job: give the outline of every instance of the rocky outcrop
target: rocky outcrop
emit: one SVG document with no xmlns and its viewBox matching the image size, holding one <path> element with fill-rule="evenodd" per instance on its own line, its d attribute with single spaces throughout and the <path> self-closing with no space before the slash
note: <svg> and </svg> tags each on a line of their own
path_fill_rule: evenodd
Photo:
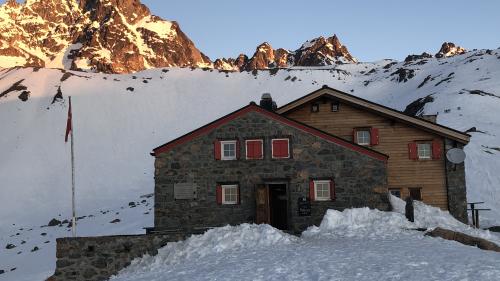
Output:
<svg viewBox="0 0 500 281">
<path fill-rule="evenodd" d="M 87 70 L 111 73 L 128 73 L 150 68 L 173 66 L 186 67 L 212 67 L 210 59 L 198 50 L 194 44 L 182 31 L 176 22 L 166 21 L 151 14 L 148 8 L 138 0 L 69 0 L 27 1 L 23 5 L 11 0 L 0 7 L 0 67 L 25 66 L 52 67 L 76 70 Z"/>
<path fill-rule="evenodd" d="M 349 52 L 345 46 L 341 44 L 337 36 L 335 35 L 329 38 L 319 37 L 306 42 L 299 49 L 295 51 L 295 65 L 300 66 L 316 66 L 331 65 L 337 63 L 352 63 L 357 61 Z"/>
<path fill-rule="evenodd" d="M 425 234 L 428 236 L 435 237 L 440 237 L 447 240 L 451 240 L 456 241 L 465 245 L 475 246 L 481 249 L 486 250 L 500 252 L 500 246 L 490 241 L 481 238 L 475 237 L 459 232 L 438 227 L 433 230 Z"/>
<path fill-rule="evenodd" d="M 249 60 L 245 55 L 241 55 L 236 59 L 217 59 L 214 63 L 214 68 L 222 70 L 243 71 L 248 71 L 269 69 L 278 68 L 285 68 L 295 66 L 303 66 L 307 67 L 332 65 L 342 63 L 355 63 L 357 61 L 349 52 L 345 46 L 341 44 L 337 36 L 335 35 L 329 38 L 319 37 L 306 42 L 298 49 L 294 51 L 287 50 L 282 48 L 275 49 L 267 42 L 260 44 L 253 55 Z"/>
<path fill-rule="evenodd" d="M 441 47 L 438 53 L 434 54 L 436 58 L 449 57 L 462 54 L 466 52 L 467 50 L 450 42 L 444 42 Z"/>
<path fill-rule="evenodd" d="M 243 54 L 235 58 L 223 58 L 212 61 L 195 47 L 194 43 L 183 33 L 176 21 L 167 21 L 151 14 L 150 10 L 138 0 L 53 0 L 41 1 L 29 0 L 22 4 L 10 0 L 0 7 L 0 67 L 26 66 L 55 68 L 112 73 L 129 73 L 151 68 L 168 67 L 188 67 L 213 68 L 226 71 L 251 71 L 259 69 L 285 68 L 293 66 L 323 66 L 341 63 L 352 63 L 357 61 L 335 35 L 327 38 L 320 37 L 307 41 L 299 49 L 292 51 L 281 48 L 275 49 L 267 42 L 260 44 L 251 58 Z"/>
</svg>

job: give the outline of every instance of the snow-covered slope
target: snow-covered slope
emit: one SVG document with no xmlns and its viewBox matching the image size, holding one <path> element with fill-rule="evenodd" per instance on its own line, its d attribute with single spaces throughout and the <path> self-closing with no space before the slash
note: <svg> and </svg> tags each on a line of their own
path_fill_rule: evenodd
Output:
<svg viewBox="0 0 500 281">
<path fill-rule="evenodd" d="M 401 62 L 386 60 L 373 63 L 349 64 L 316 68 L 296 68 L 265 71 L 225 73 L 216 70 L 188 69 L 158 69 L 123 75 L 71 72 L 54 69 L 17 68 L 0 70 L 0 223 L 1 244 L 9 243 L 16 228 L 31 228 L 46 224 L 53 218 L 69 218 L 71 209 L 69 144 L 64 144 L 64 135 L 68 94 L 73 97 L 76 169 L 77 211 L 78 215 L 88 215 L 104 209 L 117 209 L 142 195 L 153 192 L 153 158 L 149 154 L 153 148 L 260 98 L 262 92 L 270 92 L 279 106 L 317 89 L 324 84 L 400 110 L 418 99 L 430 101 L 421 108 L 411 106 L 412 111 L 428 114 L 438 114 L 438 123 L 464 131 L 475 126 L 471 142 L 466 148 L 467 157 L 466 164 L 469 201 L 483 200 L 494 211 L 485 213 L 487 224 L 500 224 L 500 177 L 497 172 L 500 165 L 500 116 L 497 112 L 500 104 L 500 49 L 476 51 L 442 59 L 430 58 Z M 128 232 L 152 225 L 151 214 L 140 221 L 120 226 Z M 0 246 L 0 269 L 10 269 L 1 265 L 14 251 L 6 252 L 5 245 Z M 106 223 L 97 233 L 104 234 L 116 233 L 116 224 Z M 20 261 L 19 271 L 26 270 L 26 265 Z M 55 232 L 54 237 L 68 234 Z M 143 218 L 141 211 L 133 216 Z"/>
</svg>

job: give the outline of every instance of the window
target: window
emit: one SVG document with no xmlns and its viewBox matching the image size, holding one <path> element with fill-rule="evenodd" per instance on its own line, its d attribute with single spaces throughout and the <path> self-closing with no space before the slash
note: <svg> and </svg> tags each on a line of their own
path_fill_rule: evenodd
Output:
<svg viewBox="0 0 500 281">
<path fill-rule="evenodd" d="M 331 104 L 331 111 L 334 112 L 338 112 L 339 110 L 340 103 L 337 101 L 333 101 Z"/>
<path fill-rule="evenodd" d="M 356 136 L 357 144 L 362 145 L 369 145 L 371 144 L 370 135 L 370 131 L 367 129 L 365 129 L 360 130 L 356 130 Z"/>
<path fill-rule="evenodd" d="M 417 200 L 422 201 L 421 188 L 409 188 L 410 197 L 414 200 Z"/>
<path fill-rule="evenodd" d="M 272 158 L 288 158 L 290 157 L 289 140 L 290 139 L 272 139 Z"/>
<path fill-rule="evenodd" d="M 221 149 L 222 155 L 221 160 L 235 160 L 236 158 L 236 150 L 237 144 L 236 146 L 237 141 L 236 140 L 233 140 L 229 141 L 221 141 Z"/>
<path fill-rule="evenodd" d="M 418 155 L 418 159 L 431 159 L 432 155 L 431 143 L 418 143 L 417 145 Z"/>
<path fill-rule="evenodd" d="M 247 140 L 245 141 L 246 145 L 246 159 L 263 159 L 263 140 L 261 139 L 257 139 L 253 140 Z"/>
<path fill-rule="evenodd" d="M 314 102 L 311 106 L 311 112 L 319 112 L 319 104 L 315 103 Z"/>
<path fill-rule="evenodd" d="M 324 201 L 331 200 L 330 187 L 331 180 L 315 180 L 314 182 L 315 200 L 318 201 Z"/>
<path fill-rule="evenodd" d="M 238 185 L 222 185 L 222 204 L 238 204 Z"/>
<path fill-rule="evenodd" d="M 401 198 L 401 189 L 389 189 L 390 194 L 399 198 Z"/>
</svg>

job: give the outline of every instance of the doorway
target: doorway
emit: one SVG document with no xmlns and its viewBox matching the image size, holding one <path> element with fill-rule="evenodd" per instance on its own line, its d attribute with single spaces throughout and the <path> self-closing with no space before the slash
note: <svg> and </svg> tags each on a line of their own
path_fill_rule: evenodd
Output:
<svg viewBox="0 0 500 281">
<path fill-rule="evenodd" d="M 288 224 L 287 220 L 288 214 L 288 204 L 286 188 L 286 184 L 268 184 L 269 190 L 270 214 L 270 223 L 272 226 L 281 230 L 288 230 Z"/>
</svg>

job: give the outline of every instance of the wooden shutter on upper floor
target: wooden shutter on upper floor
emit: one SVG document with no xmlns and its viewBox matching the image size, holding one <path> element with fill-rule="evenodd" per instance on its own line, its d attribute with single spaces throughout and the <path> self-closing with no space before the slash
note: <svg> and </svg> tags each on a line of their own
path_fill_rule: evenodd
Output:
<svg viewBox="0 0 500 281">
<path fill-rule="evenodd" d="M 371 128 L 370 131 L 370 139 L 371 145 L 378 145 L 379 143 L 379 129 L 377 128 Z"/>
<path fill-rule="evenodd" d="M 215 141 L 214 142 L 214 159 L 217 160 L 221 160 L 221 142 L 217 140 Z"/>
<path fill-rule="evenodd" d="M 412 142 L 408 144 L 408 149 L 409 159 L 413 160 L 417 160 L 418 158 L 417 148 L 417 144 L 416 142 Z"/>
<path fill-rule="evenodd" d="M 263 141 L 261 140 L 247 140 L 246 143 L 246 155 L 248 159 L 261 159 L 263 155 Z"/>
<path fill-rule="evenodd" d="M 352 141 L 357 144 L 358 143 L 357 136 L 357 131 L 355 127 L 352 132 L 353 138 L 353 140 Z"/>
<path fill-rule="evenodd" d="M 238 139 L 236 140 L 235 151 L 236 159 L 240 159 L 241 153 L 241 148 L 240 141 Z"/>
<path fill-rule="evenodd" d="M 441 159 L 442 153 L 442 144 L 440 139 L 434 139 L 432 143 L 432 158 L 437 160 L 440 159 Z"/>
</svg>

